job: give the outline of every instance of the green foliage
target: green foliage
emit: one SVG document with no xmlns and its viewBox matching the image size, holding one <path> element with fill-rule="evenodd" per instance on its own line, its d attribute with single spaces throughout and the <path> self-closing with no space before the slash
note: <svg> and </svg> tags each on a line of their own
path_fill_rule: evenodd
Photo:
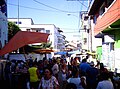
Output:
<svg viewBox="0 0 120 89">
<path fill-rule="evenodd" d="M 52 43 L 51 42 L 49 43 L 41 43 L 41 45 L 35 45 L 31 47 L 43 49 L 48 48 L 50 48 Z"/>
<path fill-rule="evenodd" d="M 37 49 L 44 49 L 48 48 L 52 49 L 51 44 L 52 43 L 41 43 L 41 45 L 31 45 L 33 46 L 27 45 L 21 48 L 20 48 L 19 52 L 20 50 L 20 53 L 27 53 L 32 52 Z"/>
<path fill-rule="evenodd" d="M 44 43 L 42 44 L 43 48 L 49 48 L 50 47 L 52 43 Z"/>
<path fill-rule="evenodd" d="M 21 31 L 19 27 L 15 24 L 12 22 L 8 22 L 8 40 L 9 40 L 19 31 Z"/>
</svg>

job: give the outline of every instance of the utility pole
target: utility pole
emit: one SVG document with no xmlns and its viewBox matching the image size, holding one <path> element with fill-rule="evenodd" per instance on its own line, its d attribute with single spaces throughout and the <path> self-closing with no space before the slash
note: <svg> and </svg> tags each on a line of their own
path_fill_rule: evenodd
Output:
<svg viewBox="0 0 120 89">
<path fill-rule="evenodd" d="M 17 23 L 19 28 L 19 0 L 18 1 L 18 22 Z M 17 51 L 19 54 L 19 47 Z"/>
<path fill-rule="evenodd" d="M 18 23 L 17 23 L 19 27 L 19 0 L 18 1 Z"/>
</svg>

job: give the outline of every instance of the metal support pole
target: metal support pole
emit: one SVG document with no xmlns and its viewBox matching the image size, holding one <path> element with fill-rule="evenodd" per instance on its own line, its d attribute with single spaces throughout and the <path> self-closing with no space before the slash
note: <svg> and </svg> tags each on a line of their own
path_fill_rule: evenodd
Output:
<svg viewBox="0 0 120 89">
<path fill-rule="evenodd" d="M 19 27 L 19 0 L 18 1 L 18 23 L 17 23 Z"/>
</svg>

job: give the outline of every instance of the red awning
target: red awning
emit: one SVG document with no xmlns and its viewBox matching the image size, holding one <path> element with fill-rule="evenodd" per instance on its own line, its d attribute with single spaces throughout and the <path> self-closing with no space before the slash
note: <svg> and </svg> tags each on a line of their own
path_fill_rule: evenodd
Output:
<svg viewBox="0 0 120 89">
<path fill-rule="evenodd" d="M 17 50 L 17 49 L 26 45 L 36 43 L 47 42 L 47 41 L 49 34 L 37 32 L 32 32 L 24 31 L 21 31 L 17 32 L 17 34 L 3 47 L 0 51 L 0 56 L 5 55 L 3 54 L 9 53 L 15 50 Z"/>
</svg>

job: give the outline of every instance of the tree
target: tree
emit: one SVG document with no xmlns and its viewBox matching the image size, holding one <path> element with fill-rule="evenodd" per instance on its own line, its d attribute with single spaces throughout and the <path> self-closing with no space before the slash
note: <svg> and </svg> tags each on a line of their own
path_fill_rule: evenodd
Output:
<svg viewBox="0 0 120 89">
<path fill-rule="evenodd" d="M 8 24 L 8 41 L 19 31 L 21 31 L 19 27 L 14 23 L 9 21 Z"/>
</svg>

